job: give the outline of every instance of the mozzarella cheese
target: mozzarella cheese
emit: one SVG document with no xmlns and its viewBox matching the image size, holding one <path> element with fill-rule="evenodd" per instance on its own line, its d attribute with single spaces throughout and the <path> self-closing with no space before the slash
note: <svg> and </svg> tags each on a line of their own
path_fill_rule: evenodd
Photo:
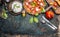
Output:
<svg viewBox="0 0 60 37">
<path fill-rule="evenodd" d="M 22 3 L 15 1 L 12 3 L 12 8 L 13 12 L 15 12 L 16 13 L 21 12 L 22 8 Z"/>
</svg>

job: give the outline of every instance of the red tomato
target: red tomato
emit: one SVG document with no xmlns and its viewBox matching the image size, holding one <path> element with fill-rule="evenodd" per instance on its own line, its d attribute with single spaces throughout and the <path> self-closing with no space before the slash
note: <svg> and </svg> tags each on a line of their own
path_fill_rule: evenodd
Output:
<svg viewBox="0 0 60 37">
<path fill-rule="evenodd" d="M 47 11 L 46 14 L 46 18 L 48 19 L 52 19 L 54 16 L 54 12 L 50 11 Z"/>
<path fill-rule="evenodd" d="M 53 6 L 57 7 L 58 6 L 56 2 L 55 3 L 54 1 Z"/>
</svg>

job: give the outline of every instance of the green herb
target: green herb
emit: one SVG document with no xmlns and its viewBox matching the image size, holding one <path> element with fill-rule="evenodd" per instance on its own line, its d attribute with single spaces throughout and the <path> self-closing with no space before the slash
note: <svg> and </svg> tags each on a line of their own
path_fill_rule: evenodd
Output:
<svg viewBox="0 0 60 37">
<path fill-rule="evenodd" d="M 15 3 L 14 8 L 19 8 L 21 7 L 16 5 L 18 4 L 16 4 Z"/>
<path fill-rule="evenodd" d="M 43 7 L 41 12 L 44 13 L 45 13 L 45 9 Z"/>
<path fill-rule="evenodd" d="M 21 1 L 24 2 L 24 0 Z"/>
<path fill-rule="evenodd" d="M 5 9 L 3 9 L 2 16 L 2 18 L 7 19 L 8 15 L 6 13 Z"/>
<path fill-rule="evenodd" d="M 34 17 L 34 22 L 38 23 L 38 18 L 36 17 Z"/>
<path fill-rule="evenodd" d="M 35 16 L 38 16 L 40 14 L 36 13 Z"/>
<path fill-rule="evenodd" d="M 33 17 L 31 17 L 29 21 L 31 23 L 35 22 L 33 21 Z"/>
<path fill-rule="evenodd" d="M 36 3 L 35 2 L 31 2 L 31 4 L 34 8 L 36 5 Z"/>
</svg>

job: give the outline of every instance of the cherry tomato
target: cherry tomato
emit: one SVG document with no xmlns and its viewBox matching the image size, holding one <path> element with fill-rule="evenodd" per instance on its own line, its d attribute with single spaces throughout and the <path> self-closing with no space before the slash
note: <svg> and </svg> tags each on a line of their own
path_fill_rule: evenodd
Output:
<svg viewBox="0 0 60 37">
<path fill-rule="evenodd" d="M 52 19 L 54 16 L 54 12 L 52 11 L 47 11 L 46 14 L 46 18 L 48 19 Z"/>
<path fill-rule="evenodd" d="M 58 6 L 56 2 L 55 3 L 54 1 L 53 6 L 57 7 Z"/>
</svg>

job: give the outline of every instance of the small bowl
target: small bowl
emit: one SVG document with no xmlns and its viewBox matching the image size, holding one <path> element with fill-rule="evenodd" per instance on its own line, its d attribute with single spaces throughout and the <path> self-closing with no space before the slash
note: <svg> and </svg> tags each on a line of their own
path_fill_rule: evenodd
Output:
<svg viewBox="0 0 60 37">
<path fill-rule="evenodd" d="M 15 1 L 10 2 L 8 6 L 8 10 L 9 10 L 11 14 L 17 15 L 21 13 L 22 9 L 23 9 L 22 4 L 20 1 L 17 0 Z"/>
</svg>

